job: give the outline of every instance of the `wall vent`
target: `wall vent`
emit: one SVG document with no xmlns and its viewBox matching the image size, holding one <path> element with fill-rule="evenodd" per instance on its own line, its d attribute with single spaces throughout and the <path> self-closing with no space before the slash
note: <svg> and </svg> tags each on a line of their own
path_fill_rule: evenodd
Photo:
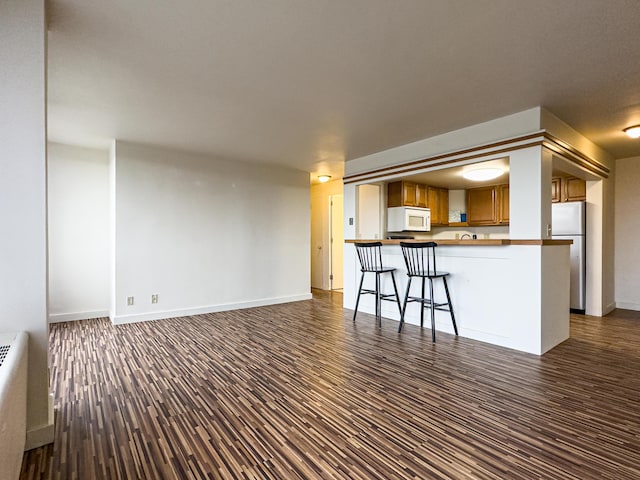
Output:
<svg viewBox="0 0 640 480">
<path fill-rule="evenodd" d="M 10 347 L 10 345 L 0 345 L 0 366 L 2 365 L 9 351 Z"/>
</svg>

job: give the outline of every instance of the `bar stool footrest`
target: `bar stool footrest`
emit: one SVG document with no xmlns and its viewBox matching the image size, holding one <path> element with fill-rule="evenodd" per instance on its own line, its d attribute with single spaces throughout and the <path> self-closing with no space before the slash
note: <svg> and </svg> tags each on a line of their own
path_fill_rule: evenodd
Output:
<svg viewBox="0 0 640 480">
<path fill-rule="evenodd" d="M 428 299 L 424 299 L 420 297 L 408 297 L 407 302 L 408 303 L 414 302 L 421 303 L 425 306 L 431 306 L 431 300 L 427 298 Z M 450 305 L 446 302 L 441 302 L 443 303 L 435 303 L 433 304 L 435 309 L 443 310 L 445 311 L 449 311 L 448 305 Z M 444 306 L 447 306 L 447 308 L 440 308 Z"/>
</svg>

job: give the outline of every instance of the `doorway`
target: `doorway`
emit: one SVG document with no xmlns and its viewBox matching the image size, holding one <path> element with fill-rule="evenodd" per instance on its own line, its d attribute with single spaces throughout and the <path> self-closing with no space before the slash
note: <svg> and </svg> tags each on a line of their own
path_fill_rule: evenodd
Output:
<svg viewBox="0 0 640 480">
<path fill-rule="evenodd" d="M 343 286 L 343 260 L 344 238 L 344 213 L 343 194 L 329 195 L 329 231 L 330 253 L 330 270 L 329 277 L 331 290 L 342 290 Z"/>
</svg>

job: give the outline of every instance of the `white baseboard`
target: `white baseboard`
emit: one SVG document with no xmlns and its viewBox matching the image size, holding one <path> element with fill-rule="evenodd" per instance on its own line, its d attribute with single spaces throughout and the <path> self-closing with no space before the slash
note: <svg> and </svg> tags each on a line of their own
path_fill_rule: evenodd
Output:
<svg viewBox="0 0 640 480">
<path fill-rule="evenodd" d="M 31 450 L 54 442 L 54 425 L 55 424 L 51 423 L 32 430 L 26 431 L 25 451 Z"/>
<path fill-rule="evenodd" d="M 27 431 L 26 434 L 25 446 L 24 450 L 26 451 L 46 445 L 54 442 L 54 403 L 53 394 L 49 394 L 48 399 L 48 423 L 39 427 Z"/>
<path fill-rule="evenodd" d="M 615 308 L 626 309 L 631 310 L 640 311 L 640 304 L 636 303 L 624 302 L 616 302 L 615 304 Z"/>
<path fill-rule="evenodd" d="M 615 302 L 612 302 L 604 307 L 603 312 L 603 316 L 605 316 L 610 313 L 616 308 L 618 308 Z M 639 308 L 640 306 L 640 305 L 638 306 Z M 640 310 L 640 308 L 637 309 Z M 618 307 L 621 308 L 623 307 Z"/>
<path fill-rule="evenodd" d="M 171 318 L 194 315 L 249 308 L 272 305 L 307 300 L 313 298 L 311 293 L 296 295 L 261 299 L 243 302 L 204 306 L 191 308 L 150 312 L 146 313 L 123 315 L 116 315 L 111 319 L 114 325 Z"/>
<path fill-rule="evenodd" d="M 49 323 L 55 323 L 73 321 L 89 319 L 105 317 L 109 316 L 109 310 L 100 310 L 98 311 L 91 311 L 79 312 L 56 314 L 51 314 L 48 316 L 49 320 Z"/>
</svg>

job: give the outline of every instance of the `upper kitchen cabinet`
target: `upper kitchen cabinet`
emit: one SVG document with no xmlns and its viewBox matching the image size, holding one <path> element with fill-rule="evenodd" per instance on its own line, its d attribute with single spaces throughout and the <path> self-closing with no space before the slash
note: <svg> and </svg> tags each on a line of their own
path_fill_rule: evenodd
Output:
<svg viewBox="0 0 640 480">
<path fill-rule="evenodd" d="M 412 206 L 418 206 L 420 200 L 418 190 L 418 186 L 415 182 L 399 181 L 392 182 L 387 185 L 387 207 Z"/>
<path fill-rule="evenodd" d="M 502 225 L 509 224 L 509 213 L 510 209 L 509 205 L 509 184 L 505 184 L 503 185 L 499 185 L 496 187 L 498 212 L 498 223 Z"/>
<path fill-rule="evenodd" d="M 404 206 L 429 208 L 431 212 L 431 224 L 437 226 L 448 225 L 448 208 L 449 201 L 447 188 L 431 187 L 424 184 L 407 181 L 390 182 L 387 186 L 387 207 L 394 207 Z"/>
<path fill-rule="evenodd" d="M 469 225 L 494 225 L 498 223 L 497 207 L 496 202 L 496 190 L 495 186 L 472 188 L 467 190 L 467 221 Z"/>
<path fill-rule="evenodd" d="M 585 180 L 575 177 L 552 177 L 552 203 L 562 202 L 581 201 L 586 200 L 586 184 Z"/>
<path fill-rule="evenodd" d="M 575 177 L 566 177 L 564 182 L 565 186 L 565 201 L 586 201 L 586 181 Z"/>
<path fill-rule="evenodd" d="M 428 208 L 428 199 L 427 186 L 422 184 L 416 184 L 416 202 L 415 206 L 423 208 Z"/>
<path fill-rule="evenodd" d="M 468 224 L 474 226 L 501 225 L 505 225 L 509 224 L 509 184 L 483 187 L 467 189 L 467 220 Z"/>
<path fill-rule="evenodd" d="M 397 182 L 392 182 L 387 185 L 387 207 L 393 207 L 406 206 L 428 208 L 428 201 L 427 186 L 425 185 L 407 181 L 395 181 Z"/>
<path fill-rule="evenodd" d="M 427 205 L 431 212 L 431 224 L 436 226 L 441 225 L 448 225 L 449 209 L 449 190 L 445 188 L 431 187 L 427 187 L 428 202 Z"/>
<path fill-rule="evenodd" d="M 551 189 L 552 203 L 556 203 L 561 201 L 563 196 L 562 195 L 562 177 L 552 177 Z"/>
</svg>

